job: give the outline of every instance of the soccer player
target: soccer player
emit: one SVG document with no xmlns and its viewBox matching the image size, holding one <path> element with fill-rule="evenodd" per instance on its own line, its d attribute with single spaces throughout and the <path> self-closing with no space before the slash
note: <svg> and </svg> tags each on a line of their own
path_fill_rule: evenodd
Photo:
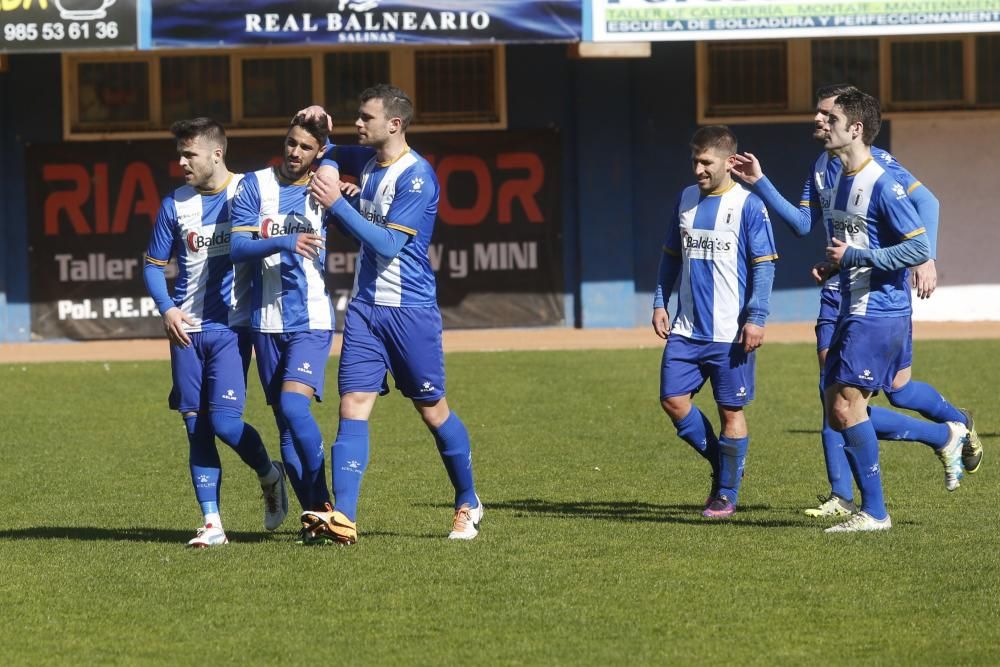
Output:
<svg viewBox="0 0 1000 667">
<path fill-rule="evenodd" d="M 849 91 L 837 96 L 829 115 L 829 131 L 823 145 L 840 159 L 842 170 L 832 187 L 829 208 L 833 236 L 827 249 L 827 259 L 840 267 L 841 309 L 826 360 L 825 373 L 826 410 L 831 427 L 842 434 L 849 465 L 861 493 L 862 507 L 846 521 L 828 528 L 826 532 L 859 532 L 888 530 L 892 524 L 883 499 L 878 450 L 878 438 L 869 415 L 868 402 L 874 392 L 891 389 L 893 379 L 903 367 L 910 330 L 911 305 L 905 268 L 922 264 L 931 256 L 926 231 L 904 188 L 879 162 L 873 159 L 869 145 L 881 121 L 878 100 L 860 91 Z M 942 453 L 947 479 L 961 476 L 961 440 L 949 444 Z"/>
<path fill-rule="evenodd" d="M 382 84 L 363 91 L 356 125 L 360 144 L 374 150 L 360 176 L 360 214 L 339 195 L 337 174 L 321 167 L 311 185 L 313 194 L 336 218 L 337 222 L 361 243 L 352 297 L 347 309 L 338 377 L 341 397 L 338 434 L 331 451 L 333 490 L 336 504 L 323 511 L 306 511 L 301 518 L 315 540 L 351 544 L 357 540 L 357 508 L 361 482 L 369 459 L 369 418 L 378 395 L 388 393 L 387 372 L 392 374 L 397 388 L 409 398 L 434 437 L 455 492 L 451 539 L 470 540 L 477 536 L 484 509 L 474 486 L 471 451 L 467 429 L 446 399 L 441 317 L 437 302 L 435 278 L 427 253 L 437 213 L 439 186 L 432 166 L 406 144 L 406 130 L 413 117 L 413 104 L 405 92 L 393 86 Z"/>
<path fill-rule="evenodd" d="M 281 438 L 281 451 L 294 491 L 303 510 L 323 508 L 330 500 L 324 469 L 324 445 L 320 429 L 310 410 L 312 399 L 321 400 L 334 323 L 332 304 L 324 283 L 325 240 L 324 211 L 308 193 L 312 162 L 323 153 L 329 132 L 327 118 L 310 119 L 297 114 L 286 133 L 282 163 L 245 175 L 233 200 L 233 222 L 232 259 L 238 263 L 246 262 L 251 270 L 251 325 L 259 375 L 268 404 L 272 407 Z"/>
<path fill-rule="evenodd" d="M 878 407 L 871 407 L 873 423 L 880 439 L 919 441 L 929 445 L 940 455 L 948 444 L 955 440 L 963 440 L 963 464 L 969 472 L 977 472 L 984 452 L 971 415 L 967 410 L 955 408 L 929 384 L 912 380 L 912 329 L 907 338 L 903 365 L 886 394 L 892 406 L 916 411 L 936 423 L 930 424 Z M 826 150 L 817 160 L 811 175 L 807 180 L 797 208 L 782 197 L 763 173 L 758 160 L 750 152 L 737 156 L 738 164 L 734 170 L 797 235 L 804 236 L 822 219 L 830 226 L 831 190 L 842 170 L 839 158 Z M 931 259 L 913 269 L 913 283 L 920 298 L 929 298 L 936 286 L 935 263 L 939 205 L 933 194 L 924 186 L 889 153 L 879 148 L 871 147 L 872 156 L 905 188 L 925 227 L 931 250 Z M 847 474 L 848 466 L 842 437 L 830 427 L 824 411 L 822 437 L 827 473 L 831 488 L 829 495 L 820 497 L 820 506 L 805 510 L 806 515 L 815 517 L 848 515 L 856 511 L 851 477 Z M 840 308 L 839 279 L 827 276 L 837 273 L 820 263 L 814 275 L 823 285 L 816 328 L 817 350 L 820 372 L 820 397 L 823 404 L 823 371 L 828 350 Z M 814 140 L 824 143 L 829 131 L 828 118 L 837 95 L 858 90 L 847 83 L 822 87 L 816 92 L 817 108 L 814 118 Z M 870 146 L 878 132 L 878 127 L 868 127 L 863 138 Z M 958 487 L 958 479 L 949 480 L 946 474 L 946 485 L 951 491 Z"/>
<path fill-rule="evenodd" d="M 712 487 L 702 515 L 711 518 L 730 518 L 736 507 L 749 440 L 744 408 L 754 398 L 756 349 L 762 346 L 777 253 L 764 202 L 731 178 L 738 140 L 727 126 L 707 126 L 697 130 L 690 143 L 693 169 L 697 184 L 683 190 L 668 228 L 660 263 L 652 320 L 655 333 L 667 341 L 661 363 L 660 402 L 681 437 L 709 462 L 712 469 Z M 716 437 L 709 419 L 691 401 L 706 381 L 710 379 L 721 422 L 720 436 Z M 670 329 L 666 301 L 680 275 L 678 311 Z"/>
<path fill-rule="evenodd" d="M 242 176 L 230 173 L 225 163 L 226 137 L 222 125 L 206 117 L 175 122 L 171 128 L 187 183 L 163 199 L 145 257 L 144 280 L 159 309 L 170 345 L 173 386 L 169 401 L 171 409 L 179 410 L 186 425 L 192 482 L 204 516 L 204 524 L 188 544 L 193 547 L 211 547 L 228 543 L 220 516 L 221 464 L 215 442 L 216 435 L 232 448 L 257 473 L 264 496 L 264 526 L 273 532 L 283 521 L 288 511 L 283 464 L 271 461 L 257 430 L 242 420 L 246 396 L 246 375 L 250 359 L 248 275 L 235 269 L 229 253 L 231 230 L 230 201 Z M 168 292 L 164 269 L 172 256 L 177 258 L 179 272 L 172 298 Z"/>
</svg>

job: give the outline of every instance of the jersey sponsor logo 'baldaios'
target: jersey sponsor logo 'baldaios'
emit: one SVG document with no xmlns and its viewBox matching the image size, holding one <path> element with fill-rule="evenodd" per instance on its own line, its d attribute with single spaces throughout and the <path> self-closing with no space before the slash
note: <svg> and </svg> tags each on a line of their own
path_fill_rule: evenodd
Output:
<svg viewBox="0 0 1000 667">
<path fill-rule="evenodd" d="M 223 229 L 216 231 L 214 226 L 207 226 L 198 231 L 191 230 L 186 236 L 185 242 L 189 251 L 193 253 L 198 253 L 199 251 L 206 250 L 209 256 L 216 256 L 224 254 L 228 254 L 231 237 L 231 232 L 227 229 Z"/>
<path fill-rule="evenodd" d="M 260 234 L 263 239 L 302 233 L 316 234 L 318 232 L 310 220 L 299 214 L 295 213 L 290 213 L 283 216 L 283 220 L 277 220 L 273 217 L 269 216 L 263 217 L 260 224 Z"/>
<path fill-rule="evenodd" d="M 692 229 L 682 229 L 682 236 L 683 250 L 687 256 L 697 259 L 712 259 L 717 256 L 726 257 L 734 256 L 736 249 L 736 239 L 730 234 L 721 235 L 712 230 Z"/>
</svg>

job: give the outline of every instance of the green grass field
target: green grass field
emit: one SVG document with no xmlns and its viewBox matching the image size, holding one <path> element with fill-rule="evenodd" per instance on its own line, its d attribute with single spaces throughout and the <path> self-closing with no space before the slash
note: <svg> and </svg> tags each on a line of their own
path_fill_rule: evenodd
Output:
<svg viewBox="0 0 1000 667">
<path fill-rule="evenodd" d="M 760 351 L 757 400 L 749 410 L 751 444 L 740 510 L 730 523 L 713 523 L 698 516 L 709 482 L 705 463 L 675 436 L 657 401 L 659 350 L 464 354 L 449 355 L 449 399 L 472 435 L 478 484 L 486 509 L 482 534 L 471 543 L 450 543 L 451 491 L 432 440 L 407 402 L 396 394 L 380 400 L 373 418 L 373 448 L 359 514 L 360 542 L 352 548 L 306 548 L 294 545 L 297 505 L 277 534 L 262 531 L 257 479 L 223 444 L 223 514 L 231 545 L 197 552 L 182 548 L 201 518 L 190 487 L 182 422 L 165 407 L 170 368 L 162 362 L 0 365 L 0 468 L 0 663 L 7 665 L 373 664 L 472 665 L 626 664 L 995 665 L 1000 661 L 1000 521 L 996 504 L 1000 487 L 999 341 L 917 343 L 916 376 L 932 382 L 957 404 L 973 410 L 987 450 L 982 470 L 951 495 L 944 490 L 942 467 L 929 448 L 908 442 L 883 445 L 882 466 L 894 528 L 886 534 L 824 535 L 824 522 L 800 514 L 826 487 L 818 430 L 815 354 L 810 345 L 769 345 Z M 248 413 L 276 456 L 275 428 L 253 376 Z M 335 362 L 331 360 L 327 402 L 315 409 L 326 437 L 335 434 Z"/>
</svg>

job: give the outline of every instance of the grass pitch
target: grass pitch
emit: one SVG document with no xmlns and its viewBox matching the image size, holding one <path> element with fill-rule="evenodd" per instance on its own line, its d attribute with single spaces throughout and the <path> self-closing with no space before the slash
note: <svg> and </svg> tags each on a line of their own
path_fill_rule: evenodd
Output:
<svg viewBox="0 0 1000 667">
<path fill-rule="evenodd" d="M 1000 520 L 996 511 L 1000 474 L 1000 420 L 997 416 L 1000 341 L 917 343 L 915 377 L 930 381 L 956 404 L 973 410 L 987 450 L 983 468 L 952 495 L 944 491 L 942 467 L 929 448 L 909 442 L 882 445 L 883 476 L 894 528 L 886 534 L 824 535 L 830 522 L 806 518 L 800 511 L 826 490 L 819 434 L 816 361 L 811 345 L 769 345 L 759 353 L 757 400 L 749 409 L 751 443 L 740 509 L 732 521 L 716 524 L 698 516 L 709 483 L 707 467 L 675 434 L 657 404 L 659 350 L 452 354 L 448 359 L 450 402 L 466 423 L 473 441 L 478 490 L 487 508 L 481 536 L 471 543 L 450 543 L 451 491 L 431 438 L 408 402 L 395 393 L 379 401 L 372 422 L 372 454 L 359 512 L 360 542 L 352 548 L 305 548 L 294 545 L 297 505 L 277 534 L 264 533 L 256 477 L 220 442 L 224 471 L 222 512 L 231 545 L 200 552 L 182 548 L 201 519 L 190 485 L 182 420 L 165 408 L 170 373 L 166 362 L 0 365 L 0 469 L 0 638 L 0 662 L 7 664 L 195 665 L 316 663 L 448 665 L 651 664 L 996 665 L 1000 660 Z M 247 416 L 277 455 L 273 422 L 253 376 Z M 314 408 L 326 437 L 335 435 L 335 359 L 328 370 L 328 401 Z M 708 395 L 698 400 L 706 414 L 715 414 Z"/>
</svg>

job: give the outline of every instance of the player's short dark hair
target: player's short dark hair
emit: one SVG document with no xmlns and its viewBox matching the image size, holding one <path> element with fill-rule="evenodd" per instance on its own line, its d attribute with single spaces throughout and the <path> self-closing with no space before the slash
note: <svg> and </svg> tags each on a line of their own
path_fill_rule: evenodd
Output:
<svg viewBox="0 0 1000 667">
<path fill-rule="evenodd" d="M 195 118 L 176 121 L 171 125 L 170 130 L 178 143 L 190 141 L 199 137 L 221 146 L 224 156 L 227 148 L 227 140 L 224 128 L 219 122 L 207 117 L 199 117 Z"/>
<path fill-rule="evenodd" d="M 728 155 L 734 155 L 737 151 L 738 145 L 736 136 L 728 126 L 722 125 L 710 125 L 699 128 L 692 137 L 690 143 L 691 150 L 696 153 L 709 149 L 715 149 Z"/>
<path fill-rule="evenodd" d="M 318 141 L 321 146 L 326 144 L 329 134 L 329 129 L 328 118 L 326 114 L 322 114 L 318 116 L 307 116 L 304 114 L 298 114 L 290 122 L 289 131 L 293 127 L 300 127 L 310 134 L 314 138 Z"/>
<path fill-rule="evenodd" d="M 850 125 L 857 122 L 862 122 L 862 141 L 867 146 L 871 146 L 880 131 L 881 121 L 881 111 L 878 99 L 859 90 L 853 90 L 837 96 L 834 104 L 842 109 Z"/>
<path fill-rule="evenodd" d="M 383 83 L 365 89 L 360 95 L 360 102 L 363 104 L 371 99 L 381 99 L 387 118 L 401 118 L 402 131 L 405 131 L 413 119 L 414 107 L 412 100 L 402 89 L 392 85 Z"/>
<path fill-rule="evenodd" d="M 848 92 L 857 91 L 860 89 L 849 83 L 835 83 L 818 87 L 815 92 L 815 99 L 818 103 L 821 100 L 842 95 Z"/>
</svg>

